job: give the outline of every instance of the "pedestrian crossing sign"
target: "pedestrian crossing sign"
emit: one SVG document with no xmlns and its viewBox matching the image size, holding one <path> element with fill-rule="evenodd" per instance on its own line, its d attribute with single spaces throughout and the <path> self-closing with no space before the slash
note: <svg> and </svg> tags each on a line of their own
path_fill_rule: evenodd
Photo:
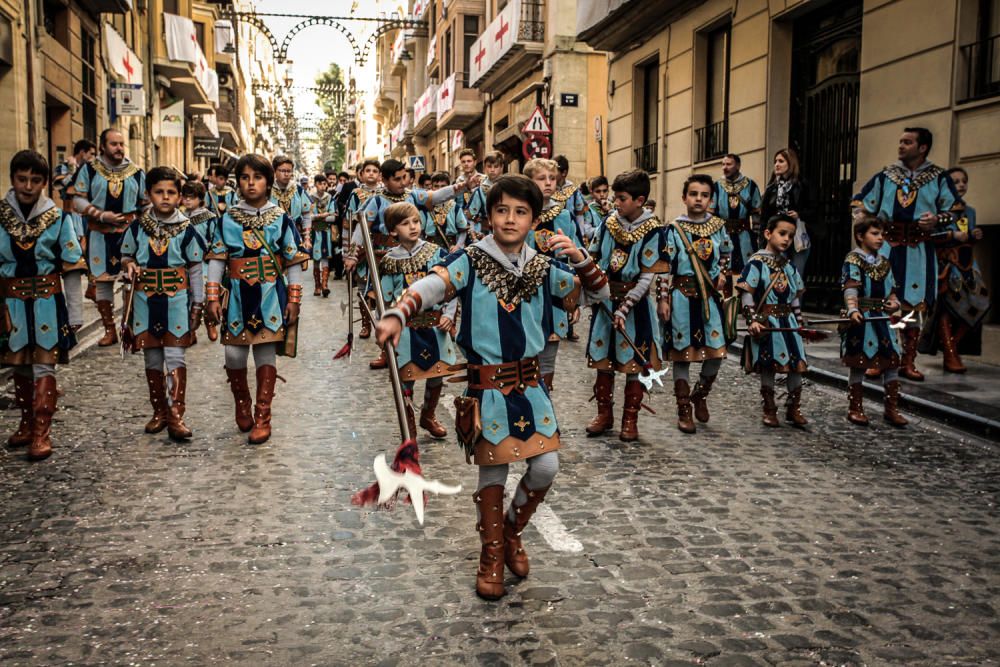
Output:
<svg viewBox="0 0 1000 667">
<path fill-rule="evenodd" d="M 426 171 L 426 166 L 425 157 L 418 155 L 408 156 L 408 167 L 412 169 L 417 172 L 421 172 Z"/>
</svg>

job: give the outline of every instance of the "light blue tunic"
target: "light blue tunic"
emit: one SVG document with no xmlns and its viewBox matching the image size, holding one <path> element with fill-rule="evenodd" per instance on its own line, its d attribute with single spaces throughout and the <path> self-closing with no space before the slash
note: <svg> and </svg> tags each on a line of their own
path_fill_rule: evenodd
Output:
<svg viewBox="0 0 1000 667">
<path fill-rule="evenodd" d="M 82 165 L 78 170 L 71 190 L 72 194 L 83 197 L 100 210 L 123 214 L 139 214 L 145 202 L 146 185 L 144 172 L 127 159 L 120 165 L 111 168 L 99 156 L 91 163 Z M 88 237 L 87 258 L 90 271 L 98 280 L 109 281 L 116 278 L 121 268 L 121 243 L 124 231 L 105 233 L 90 229 Z"/>
<path fill-rule="evenodd" d="M 753 180 L 745 176 L 740 176 L 738 180 L 732 182 L 722 179 L 716 181 L 713 190 L 713 197 L 711 209 L 716 216 L 728 221 L 734 227 L 737 223 L 747 228 L 740 231 L 729 231 L 733 248 L 732 257 L 732 270 L 734 275 L 740 274 L 751 256 L 757 249 L 756 235 L 749 228 L 753 217 L 759 217 L 761 212 L 762 199 L 759 187 Z"/>
<path fill-rule="evenodd" d="M 792 263 L 783 257 L 776 257 L 767 251 L 760 251 L 751 256 L 744 268 L 736 286 L 739 290 L 753 294 L 756 310 L 760 313 L 761 306 L 766 304 L 791 306 L 792 302 L 805 291 L 804 282 Z M 800 332 L 784 331 L 765 333 L 759 338 L 748 337 L 751 347 L 751 366 L 746 372 L 767 370 L 784 373 L 797 372 L 801 373 L 807 370 L 805 350 Z M 795 313 L 785 315 L 769 315 L 763 326 L 770 328 L 796 328 L 800 326 Z M 774 287 L 767 291 L 773 279 Z M 761 303 L 766 290 L 768 295 Z"/>
</svg>

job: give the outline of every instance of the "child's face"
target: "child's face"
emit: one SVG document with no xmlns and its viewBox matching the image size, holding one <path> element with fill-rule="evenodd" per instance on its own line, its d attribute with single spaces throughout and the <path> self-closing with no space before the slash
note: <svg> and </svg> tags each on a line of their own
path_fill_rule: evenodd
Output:
<svg viewBox="0 0 1000 667">
<path fill-rule="evenodd" d="M 409 245 L 415 243 L 419 240 L 422 229 L 420 218 L 417 214 L 406 218 L 401 222 L 399 222 L 389 235 L 396 237 L 402 243 Z"/>
<path fill-rule="evenodd" d="M 883 229 L 876 227 L 872 227 L 857 238 L 862 249 L 866 250 L 869 254 L 873 254 L 879 251 L 883 244 Z"/>
<path fill-rule="evenodd" d="M 544 197 L 549 198 L 555 193 L 557 186 L 558 173 L 556 171 L 542 170 L 538 170 L 533 174 L 532 179 L 540 189 Z"/>
<path fill-rule="evenodd" d="M 378 167 L 371 165 L 367 165 L 362 169 L 361 178 L 363 183 L 369 186 L 375 186 L 378 182 L 380 173 Z"/>
<path fill-rule="evenodd" d="M 484 165 L 484 172 L 491 181 L 495 180 L 501 176 L 504 168 L 502 163 L 493 164 L 487 161 Z"/>
<path fill-rule="evenodd" d="M 460 158 L 460 166 L 463 172 L 467 174 L 470 174 L 475 171 L 475 165 L 476 161 L 474 156 L 469 155 L 465 155 Z"/>
<path fill-rule="evenodd" d="M 449 186 L 449 181 L 442 179 L 432 181 L 432 188 L 436 190 Z"/>
<path fill-rule="evenodd" d="M 402 180 L 403 188 L 406 189 L 412 187 L 413 179 L 408 170 L 403 172 Z"/>
<path fill-rule="evenodd" d="M 711 190 L 709 186 L 704 183 L 693 182 L 688 185 L 687 191 L 683 198 L 689 216 L 694 217 L 703 215 L 707 210 L 711 200 Z"/>
<path fill-rule="evenodd" d="M 764 235 L 770 250 L 776 253 L 783 253 L 791 246 L 796 230 L 796 225 L 785 221 L 778 223 L 773 230 L 765 230 Z"/>
<path fill-rule="evenodd" d="M 605 201 L 608 197 L 609 193 L 609 186 L 605 185 L 601 185 L 592 189 L 592 194 L 595 200 L 601 201 Z"/>
<path fill-rule="evenodd" d="M 489 222 L 495 239 L 499 245 L 506 247 L 513 247 L 520 246 L 531 229 L 534 219 L 532 208 L 527 201 L 516 199 L 505 193 L 499 202 L 493 206 L 489 213 Z"/>
<path fill-rule="evenodd" d="M 282 188 L 286 187 L 290 182 L 294 173 L 293 165 L 286 163 L 278 166 L 275 170 L 275 182 Z"/>
<path fill-rule="evenodd" d="M 14 190 L 17 201 L 23 205 L 34 205 L 38 200 L 42 194 L 47 184 L 47 179 L 45 175 L 34 173 L 28 170 L 19 170 L 14 173 L 12 177 L 12 186 Z"/>
<path fill-rule="evenodd" d="M 633 198 L 629 193 L 622 191 L 616 191 L 614 199 L 619 214 L 630 220 L 634 219 L 642 213 L 643 204 L 645 203 L 645 197 Z"/>
<path fill-rule="evenodd" d="M 156 212 L 164 216 L 172 214 L 176 209 L 180 201 L 180 194 L 179 189 L 174 181 L 164 180 L 153 184 L 149 189 L 149 197 L 153 207 Z"/>
<path fill-rule="evenodd" d="M 968 183 L 966 175 L 961 172 L 957 171 L 951 174 L 957 193 L 962 197 L 966 195 L 968 187 Z"/>
<path fill-rule="evenodd" d="M 197 197 L 193 195 L 188 195 L 186 194 L 181 196 L 181 204 L 186 211 L 193 211 L 202 206 L 202 201 Z"/>
<path fill-rule="evenodd" d="M 267 180 L 264 175 L 248 167 L 239 174 L 238 183 L 241 197 L 249 202 L 259 202 L 268 197 L 268 189 Z"/>
<path fill-rule="evenodd" d="M 400 170 L 387 179 L 384 180 L 383 184 L 386 190 L 391 194 L 395 195 L 402 194 L 405 189 L 405 182 L 408 177 L 406 170 Z"/>
<path fill-rule="evenodd" d="M 326 180 L 318 180 L 315 182 L 315 186 L 317 194 L 322 195 L 327 191 L 328 185 Z"/>
<path fill-rule="evenodd" d="M 218 174 L 214 173 L 208 177 L 210 181 L 217 189 L 221 189 L 226 183 L 226 178 Z"/>
</svg>

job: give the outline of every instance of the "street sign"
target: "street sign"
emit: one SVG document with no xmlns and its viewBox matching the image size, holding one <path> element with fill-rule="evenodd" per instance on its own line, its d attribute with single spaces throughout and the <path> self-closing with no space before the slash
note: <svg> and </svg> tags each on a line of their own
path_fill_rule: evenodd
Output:
<svg viewBox="0 0 1000 667">
<path fill-rule="evenodd" d="M 578 107 L 579 95 L 575 93 L 561 93 L 560 98 L 560 102 L 561 106 L 566 107 Z"/>
<path fill-rule="evenodd" d="M 541 106 L 537 106 L 523 127 L 522 132 L 529 135 L 548 135 L 552 133 L 551 127 L 545 117 Z"/>
<path fill-rule="evenodd" d="M 112 82 L 111 86 L 114 100 L 113 110 L 114 116 L 141 116 L 145 115 L 145 97 L 143 94 L 141 84 L 132 84 Z"/>
<path fill-rule="evenodd" d="M 603 138 L 603 122 L 602 117 L 599 115 L 594 117 L 594 125 L 595 141 L 601 142 Z"/>
<path fill-rule="evenodd" d="M 408 167 L 412 169 L 417 172 L 422 172 L 426 171 L 425 157 L 418 155 L 408 156 Z"/>
<path fill-rule="evenodd" d="M 550 159 L 552 154 L 552 148 L 551 143 L 547 136 L 540 134 L 533 134 L 523 141 L 522 152 L 524 156 L 527 160 L 538 158 Z"/>
<path fill-rule="evenodd" d="M 194 137 L 193 150 L 195 157 L 202 157 L 216 159 L 218 158 L 222 144 L 222 138 L 208 137 L 199 137 Z"/>
</svg>

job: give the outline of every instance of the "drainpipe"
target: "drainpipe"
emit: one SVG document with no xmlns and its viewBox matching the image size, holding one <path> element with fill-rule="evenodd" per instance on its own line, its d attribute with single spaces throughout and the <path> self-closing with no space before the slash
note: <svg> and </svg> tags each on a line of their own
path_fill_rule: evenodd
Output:
<svg viewBox="0 0 1000 667">
<path fill-rule="evenodd" d="M 37 50 L 37 39 L 36 30 L 42 23 L 33 20 L 32 0 L 24 0 L 24 14 L 26 42 L 26 50 L 25 54 L 27 77 L 28 141 L 28 145 L 31 150 L 37 150 L 38 144 L 36 133 L 37 127 L 35 116 L 37 110 L 35 96 L 35 77 L 36 69 L 34 60 Z M 39 6 L 35 2 L 35 9 Z"/>
</svg>

